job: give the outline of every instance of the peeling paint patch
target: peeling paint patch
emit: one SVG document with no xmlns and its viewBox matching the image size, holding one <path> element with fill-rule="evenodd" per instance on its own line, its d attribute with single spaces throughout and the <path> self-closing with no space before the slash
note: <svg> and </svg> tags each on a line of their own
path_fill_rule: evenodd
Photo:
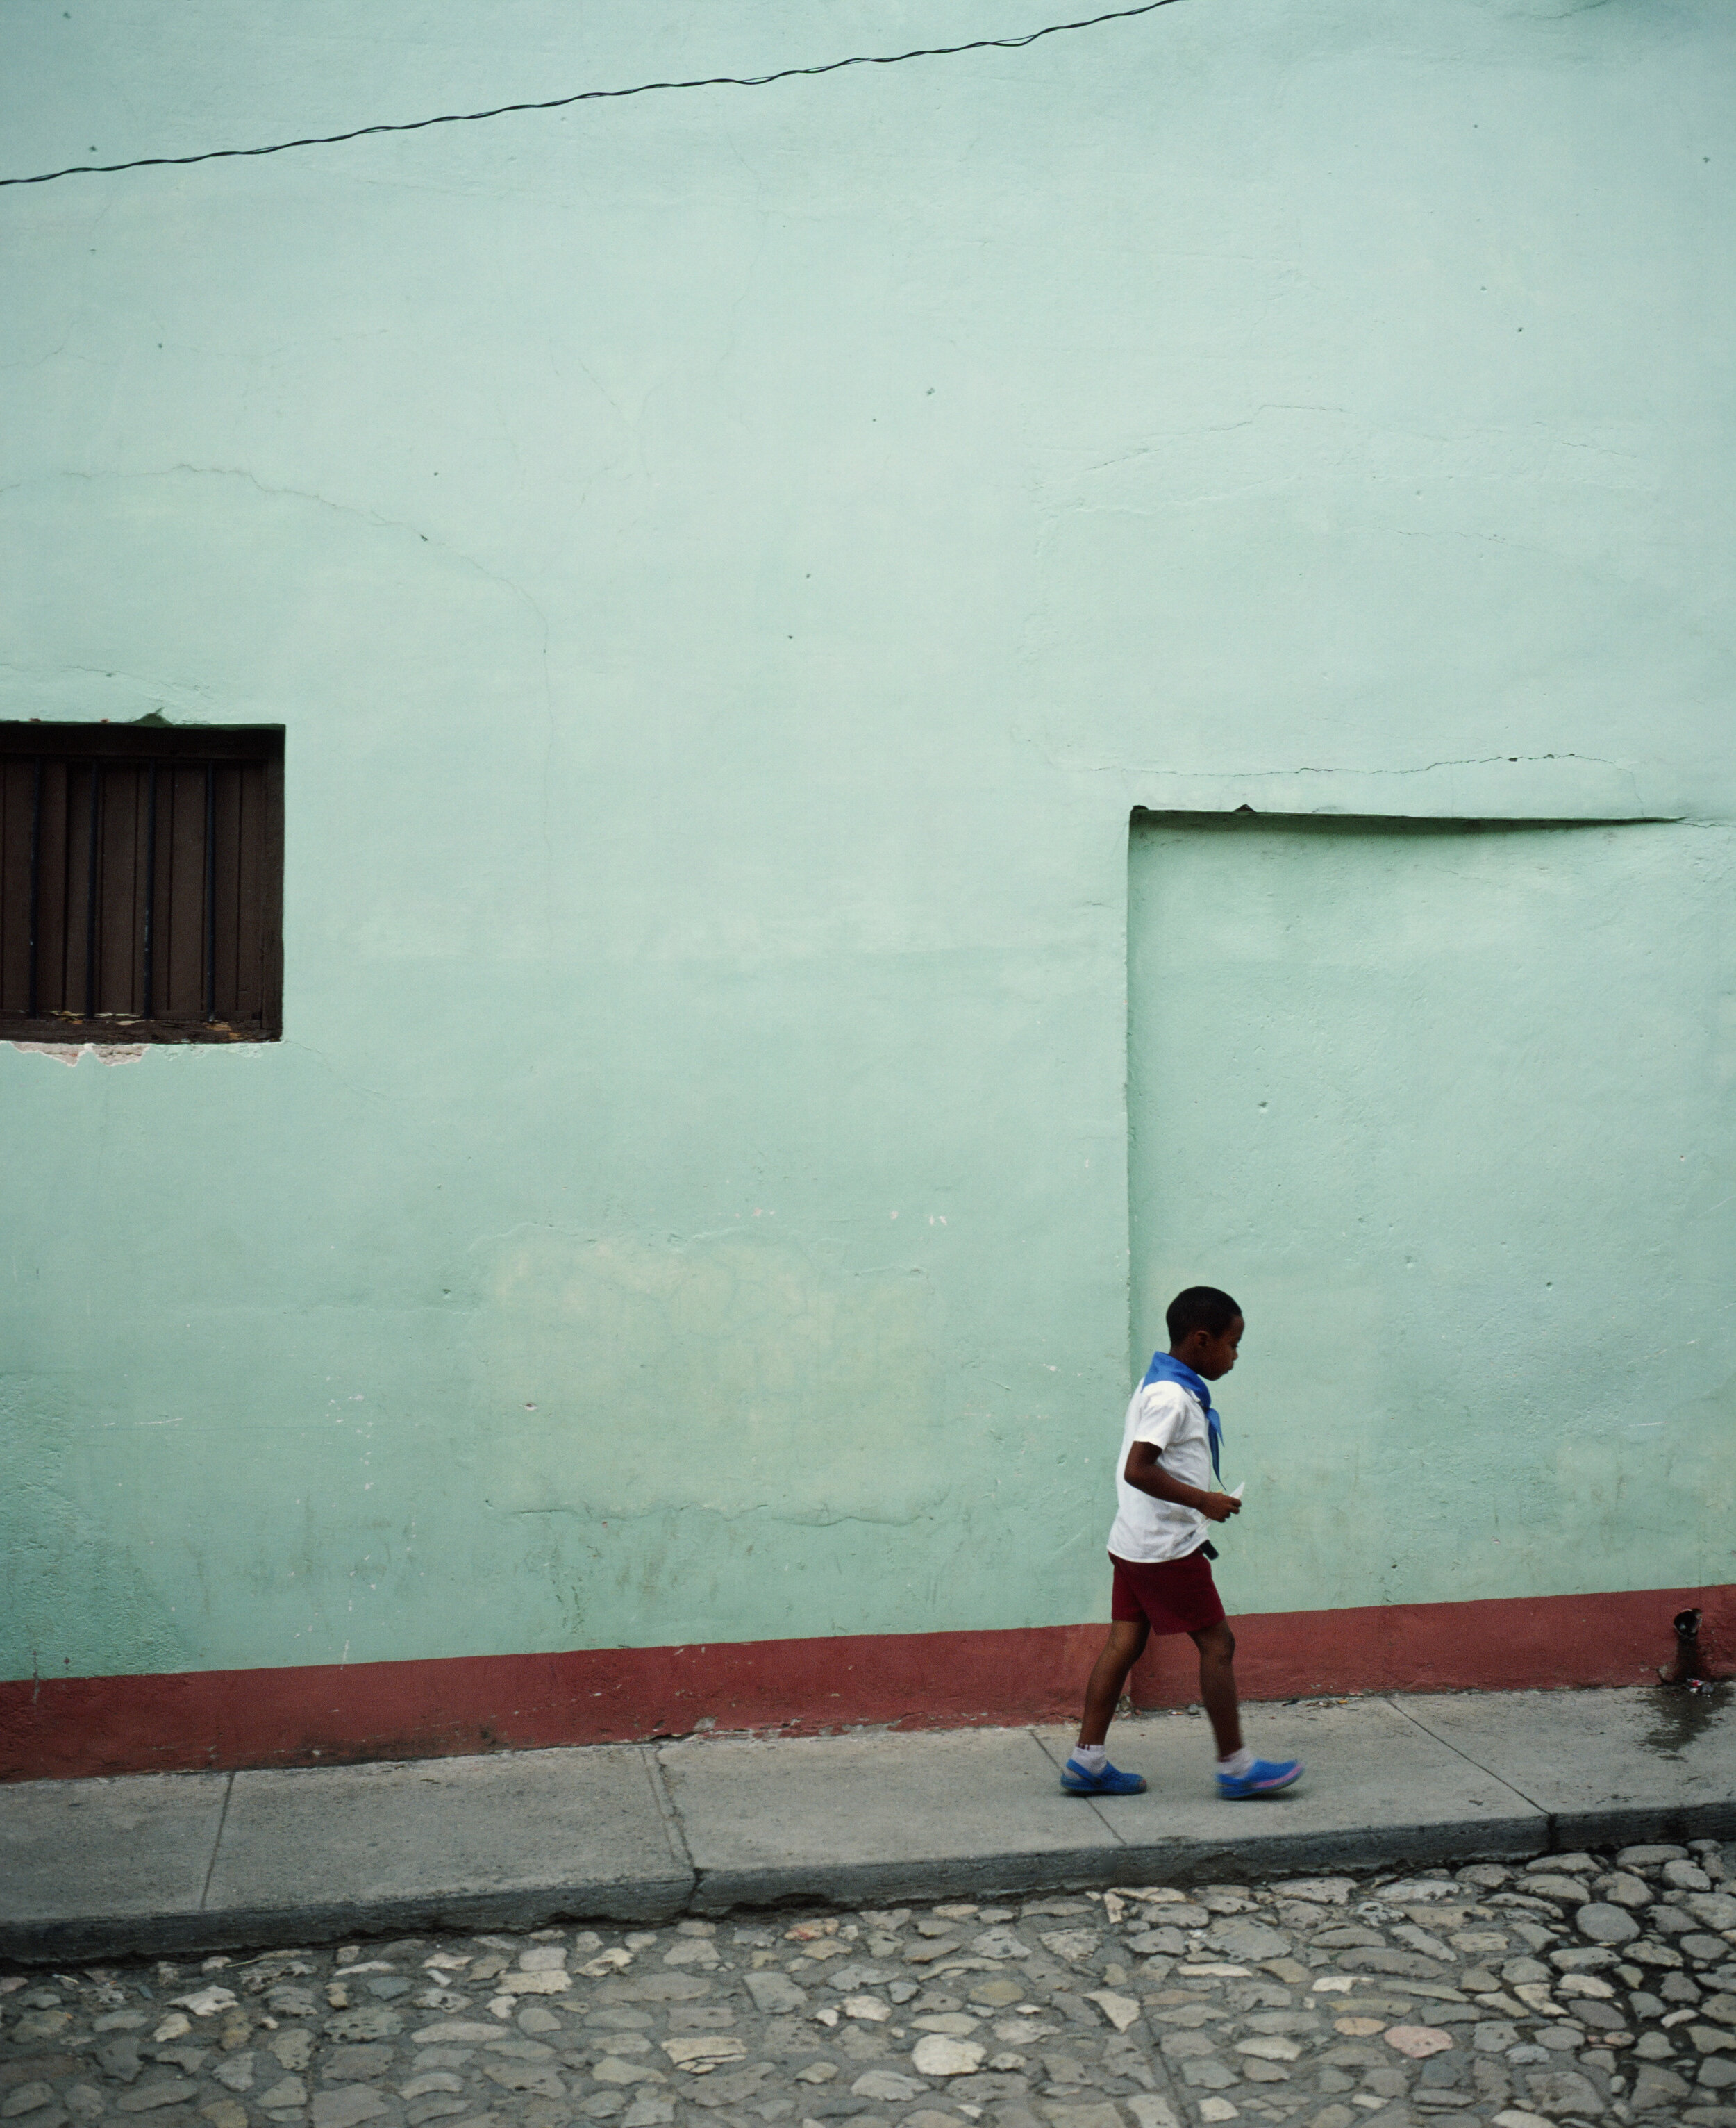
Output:
<svg viewBox="0 0 1736 2128">
<path fill-rule="evenodd" d="M 93 1061 L 111 1066 L 140 1062 L 150 1044 L 72 1044 L 14 1041 L 9 1045 L 19 1052 L 40 1054 L 70 1066 L 76 1066 L 81 1057 L 89 1056 Z"/>
<path fill-rule="evenodd" d="M 585 1530 L 604 1521 L 642 1525 L 643 1571 L 655 1582 L 675 1522 L 724 1556 L 753 1537 L 737 1522 L 828 1528 L 842 1522 L 907 1527 L 933 1514 L 956 1479 L 941 1428 L 942 1365 L 933 1292 L 924 1273 L 907 1265 L 858 1269 L 761 1226 L 661 1240 L 576 1235 L 552 1226 L 520 1228 L 482 1244 L 492 1259 L 491 1339 L 475 1383 L 479 1405 L 492 1408 L 487 1502 L 497 1513 L 576 1518 L 574 1528 L 552 1530 L 548 1541 L 595 1556 Z M 678 1409 L 715 1450 L 670 1466 L 665 1420 Z M 610 1544 L 611 1572 L 625 1556 Z"/>
</svg>

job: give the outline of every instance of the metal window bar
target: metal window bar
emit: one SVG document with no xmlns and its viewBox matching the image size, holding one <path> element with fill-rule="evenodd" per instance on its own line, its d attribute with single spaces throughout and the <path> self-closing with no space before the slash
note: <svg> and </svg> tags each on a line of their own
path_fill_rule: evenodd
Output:
<svg viewBox="0 0 1736 2128">
<path fill-rule="evenodd" d="M 208 761 L 206 767 L 204 983 L 205 1019 L 208 1024 L 216 1020 L 215 971 L 216 917 L 216 896 L 215 792 L 216 762 Z"/>
<path fill-rule="evenodd" d="M 85 1018 L 95 1019 L 97 1002 L 97 947 L 102 774 L 101 762 L 92 761 L 86 933 Z"/>
<path fill-rule="evenodd" d="M 39 755 L 33 759 L 31 840 L 28 894 L 27 974 L 27 1016 L 33 1019 L 37 1017 L 39 1004 L 39 937 L 42 760 Z"/>
<path fill-rule="evenodd" d="M 148 1023 L 154 1016 L 154 894 L 156 878 L 157 791 L 157 762 L 153 759 L 147 772 L 147 824 L 143 925 L 142 1016 Z"/>
</svg>

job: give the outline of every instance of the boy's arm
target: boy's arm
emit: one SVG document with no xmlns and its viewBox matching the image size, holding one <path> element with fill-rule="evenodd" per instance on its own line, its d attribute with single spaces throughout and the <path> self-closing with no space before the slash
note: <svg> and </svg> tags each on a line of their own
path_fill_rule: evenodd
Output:
<svg viewBox="0 0 1736 2128">
<path fill-rule="evenodd" d="M 1150 1442 L 1136 1441 L 1131 1448 L 1122 1475 L 1128 1484 L 1155 1498 L 1174 1503 L 1204 1514 L 1211 1521 L 1220 1523 L 1241 1510 L 1242 1502 L 1230 1494 L 1202 1490 L 1171 1477 L 1162 1467 L 1160 1451 Z"/>
</svg>

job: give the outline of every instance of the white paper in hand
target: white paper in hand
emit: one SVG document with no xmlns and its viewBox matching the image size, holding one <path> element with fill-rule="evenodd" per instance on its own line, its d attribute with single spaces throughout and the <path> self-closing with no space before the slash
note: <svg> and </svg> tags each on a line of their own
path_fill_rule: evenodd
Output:
<svg viewBox="0 0 1736 2128">
<path fill-rule="evenodd" d="M 1239 1501 L 1242 1500 L 1245 1490 L 1245 1480 L 1231 1490 L 1231 1496 Z"/>
</svg>

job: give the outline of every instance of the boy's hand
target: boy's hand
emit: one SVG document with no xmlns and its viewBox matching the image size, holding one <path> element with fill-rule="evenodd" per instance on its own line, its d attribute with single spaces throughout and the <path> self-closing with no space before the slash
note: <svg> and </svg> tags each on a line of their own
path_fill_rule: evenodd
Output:
<svg viewBox="0 0 1736 2128">
<path fill-rule="evenodd" d="M 1221 1523 L 1241 1511 L 1243 1502 L 1232 1494 L 1219 1492 L 1207 1492 L 1202 1497 L 1201 1510 L 1212 1522 Z"/>
</svg>

